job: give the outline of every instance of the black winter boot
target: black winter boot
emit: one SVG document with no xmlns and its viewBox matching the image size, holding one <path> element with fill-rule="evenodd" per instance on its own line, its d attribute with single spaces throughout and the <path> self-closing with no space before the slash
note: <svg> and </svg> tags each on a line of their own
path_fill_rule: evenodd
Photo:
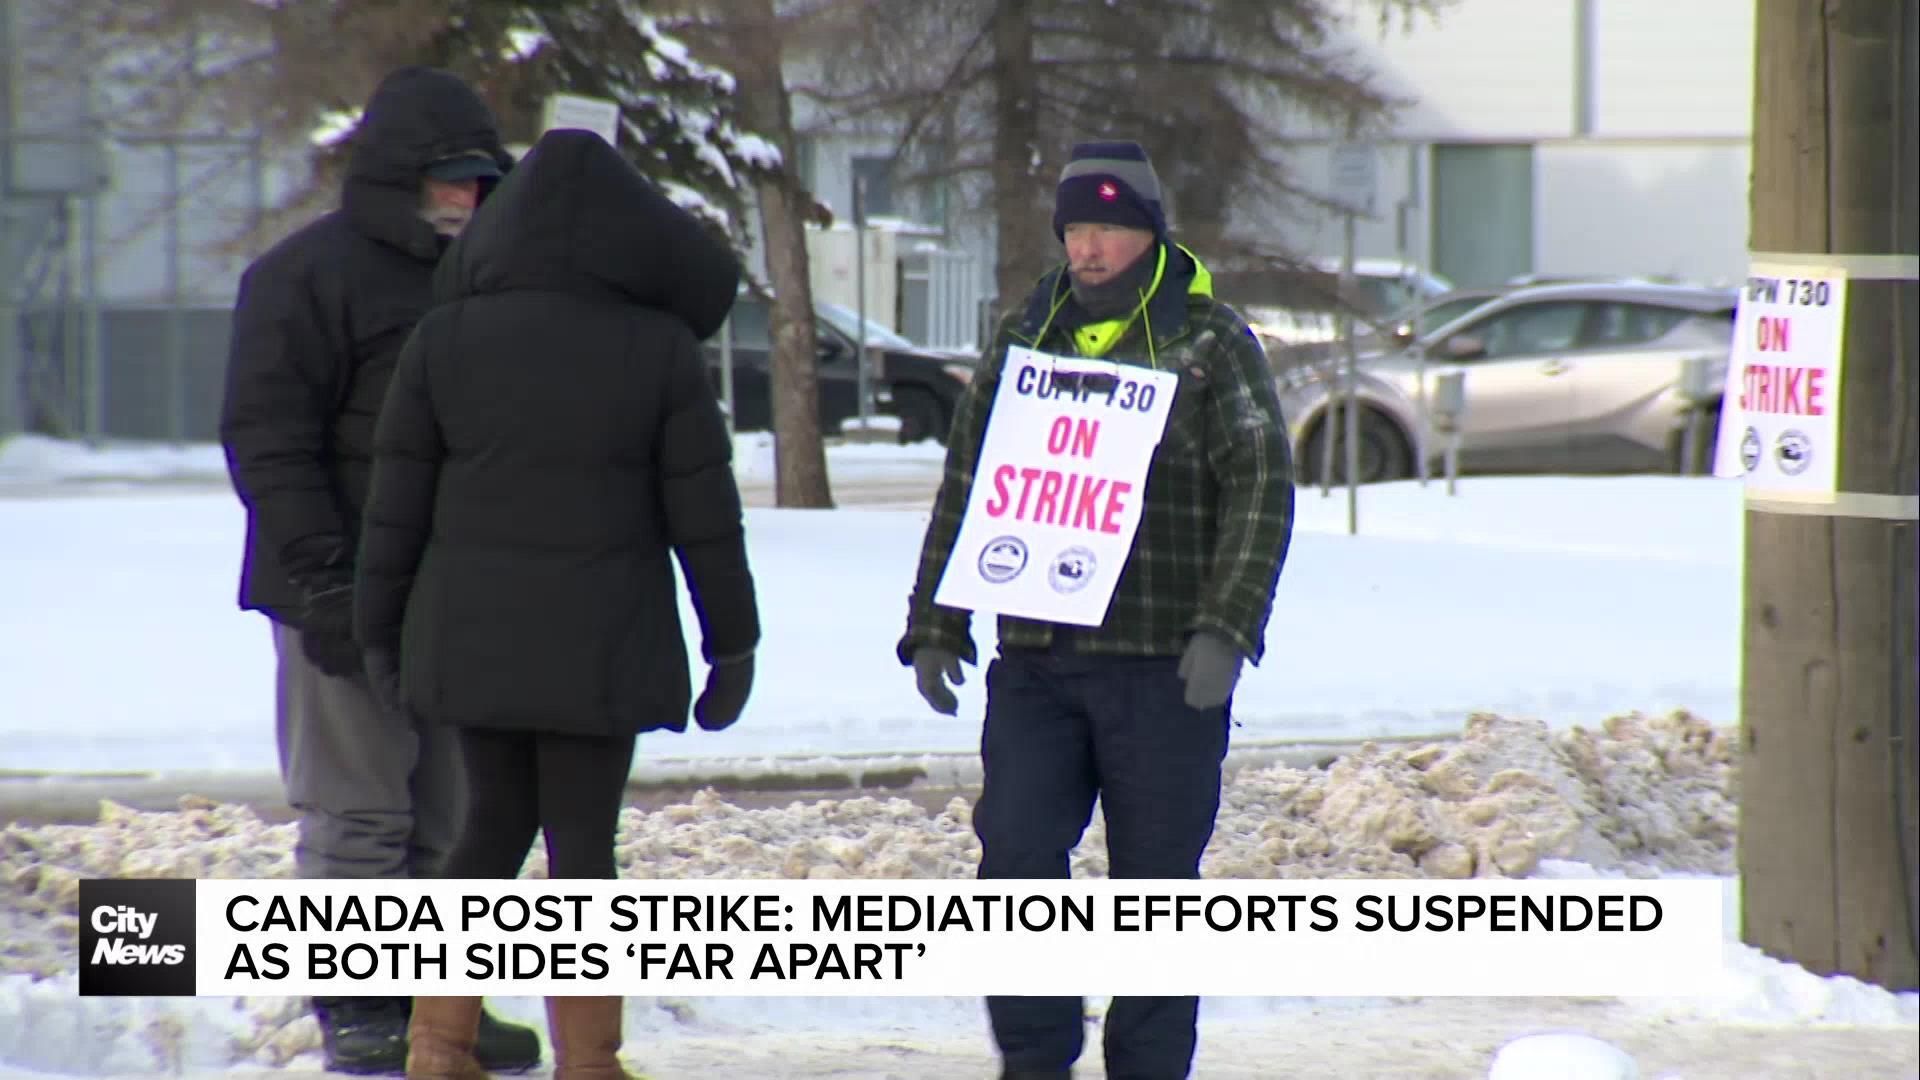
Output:
<svg viewBox="0 0 1920 1080">
<path fill-rule="evenodd" d="M 312 1007 L 321 1032 L 324 1066 L 327 1071 L 357 1075 L 400 1075 L 405 1069 L 409 1010 L 390 998 L 336 998 L 314 998 Z"/>
<path fill-rule="evenodd" d="M 501 1020 L 482 1009 L 477 1037 L 473 1049 L 473 1056 L 487 1071 L 499 1073 L 520 1073 L 530 1070 L 541 1063 L 539 1036 L 533 1028 Z"/>
</svg>

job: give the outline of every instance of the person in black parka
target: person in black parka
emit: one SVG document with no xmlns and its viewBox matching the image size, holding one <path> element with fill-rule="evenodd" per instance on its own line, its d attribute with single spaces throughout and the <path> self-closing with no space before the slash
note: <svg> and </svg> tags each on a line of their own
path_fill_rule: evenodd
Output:
<svg viewBox="0 0 1920 1080">
<path fill-rule="evenodd" d="M 734 723 L 749 692 L 760 627 L 728 437 L 699 344 L 719 328 L 735 299 L 740 270 L 730 251 L 594 134 L 564 129 L 547 133 L 480 210 L 440 267 L 434 307 L 405 346 L 375 437 L 375 469 L 357 565 L 356 630 L 377 688 L 425 722 L 455 728 L 471 796 L 466 822 L 447 865 L 449 878 L 515 878 L 537 833 L 544 829 L 552 878 L 613 878 L 615 829 L 638 731 L 686 729 L 691 689 L 672 559 L 677 556 L 688 584 L 710 672 L 693 716 L 708 731 Z M 621 998 L 551 998 L 548 1004 L 558 1075 L 617 1075 Z M 478 999 L 416 998 L 408 1075 L 470 1075 Z"/>
<path fill-rule="evenodd" d="M 371 469 L 373 432 L 401 346 L 430 305 L 433 276 L 441 255 L 512 161 L 502 146 L 491 110 L 471 87 L 447 71 L 411 66 L 389 73 L 372 93 L 354 136 L 339 207 L 285 238 L 247 267 L 236 302 L 220 429 L 231 477 L 248 515 L 239 604 L 269 617 L 276 651 L 276 735 L 286 800 L 297 815 L 296 873 L 306 879 L 435 877 L 453 843 L 461 799 L 453 740 L 396 720 L 374 697 L 351 629 L 353 561 Z M 396 1071 L 405 1063 L 408 998 L 322 997 L 312 1001 L 328 1070 L 374 1074 Z M 494 1069 L 526 1069 L 539 1062 L 539 1041 L 532 1028 L 483 1019 L 479 1056 Z"/>
</svg>

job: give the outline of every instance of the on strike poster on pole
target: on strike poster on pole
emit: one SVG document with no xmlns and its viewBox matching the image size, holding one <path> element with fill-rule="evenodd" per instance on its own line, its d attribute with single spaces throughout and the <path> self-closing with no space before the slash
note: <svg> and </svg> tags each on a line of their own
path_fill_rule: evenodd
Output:
<svg viewBox="0 0 1920 1080">
<path fill-rule="evenodd" d="M 1746 478 L 1747 491 L 1815 501 L 1830 501 L 1837 489 L 1840 442 L 1840 410 L 1846 300 L 1846 276 L 1832 271 L 1803 271 L 1755 265 L 1739 300 L 1716 451 L 1715 475 Z"/>
<path fill-rule="evenodd" d="M 1009 348 L 960 532 L 934 598 L 942 606 L 1084 626 L 1101 625 L 1140 524 L 1147 475 L 1168 418 L 1179 380 L 1176 374 L 1098 360 L 1058 357 L 1014 346 Z"/>
</svg>

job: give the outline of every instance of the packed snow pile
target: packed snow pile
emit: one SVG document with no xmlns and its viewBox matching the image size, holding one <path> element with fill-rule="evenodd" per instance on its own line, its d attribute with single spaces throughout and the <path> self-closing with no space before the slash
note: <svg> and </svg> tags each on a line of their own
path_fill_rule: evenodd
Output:
<svg viewBox="0 0 1920 1080">
<path fill-rule="evenodd" d="M 1237 878 L 1529 876 L 1545 859 L 1569 859 L 1629 876 L 1679 871 L 1731 874 L 1735 816 L 1731 738 L 1687 713 L 1663 717 L 1622 717 L 1597 730 L 1553 734 L 1543 723 L 1477 715 L 1457 742 L 1386 748 L 1371 744 L 1321 770 L 1273 766 L 1239 772 L 1228 785 L 1204 869 L 1208 876 Z M 795 802 L 783 808 L 745 809 L 705 791 L 687 802 L 648 812 L 626 811 L 617 842 L 622 873 L 633 878 L 963 878 L 973 875 L 979 857 L 966 799 L 957 798 L 933 815 L 906 799 L 866 797 Z M 74 970 L 78 880 L 108 877 L 271 878 L 292 875 L 293 826 L 267 824 L 247 808 L 187 796 L 175 812 L 140 812 L 105 803 L 98 824 L 8 828 L 0 832 L 0 971 L 51 975 Z M 1077 876 L 1101 876 L 1107 871 L 1099 815 L 1074 859 Z M 524 872 L 544 877 L 545 853 L 537 845 Z"/>
<path fill-rule="evenodd" d="M 1600 729 L 1551 734 L 1543 724 L 1482 714 L 1470 718 L 1460 742 L 1385 749 L 1372 745 L 1317 772 L 1277 768 L 1241 775 L 1228 792 L 1206 870 L 1212 877 L 1527 877 L 1546 859 L 1567 859 L 1636 876 L 1674 871 L 1732 874 L 1736 819 L 1732 736 L 1685 712 L 1659 718 L 1628 716 L 1611 719 Z"/>
</svg>

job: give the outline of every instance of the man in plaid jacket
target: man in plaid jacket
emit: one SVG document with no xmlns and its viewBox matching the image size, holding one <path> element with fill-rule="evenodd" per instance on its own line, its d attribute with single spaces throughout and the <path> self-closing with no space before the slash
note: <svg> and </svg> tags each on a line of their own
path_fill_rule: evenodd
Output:
<svg viewBox="0 0 1920 1080">
<path fill-rule="evenodd" d="M 937 605 L 933 598 L 958 537 L 1009 346 L 1065 357 L 1087 357 L 1177 373 L 1178 388 L 1147 476 L 1140 526 L 1103 623 L 1091 629 L 1007 616 L 999 619 L 999 654 L 989 666 L 982 750 L 985 785 L 974 815 L 983 879 L 1062 879 L 1098 797 L 1105 813 L 1111 877 L 1195 879 L 1217 815 L 1232 693 L 1244 662 L 1259 661 L 1275 589 L 1291 537 L 1294 494 L 1287 435 L 1265 354 L 1238 314 L 1212 298 L 1209 273 L 1191 253 L 1168 239 L 1157 176 L 1142 147 L 1127 141 L 1077 145 L 1057 187 L 1054 226 L 1067 260 L 1042 278 L 1023 309 L 1003 322 L 956 412 L 943 479 L 927 530 L 899 658 L 914 669 L 920 692 L 934 710 L 954 715 L 962 662 L 978 663 L 967 611 Z M 1184 1078 L 1194 1055 L 1198 999 L 1193 997 L 1116 998 L 1104 1027 L 1107 1074 L 1117 1078 Z M 1079 998 L 995 997 L 987 1005 L 1006 1080 L 1068 1077 L 1084 1041 Z"/>
</svg>

